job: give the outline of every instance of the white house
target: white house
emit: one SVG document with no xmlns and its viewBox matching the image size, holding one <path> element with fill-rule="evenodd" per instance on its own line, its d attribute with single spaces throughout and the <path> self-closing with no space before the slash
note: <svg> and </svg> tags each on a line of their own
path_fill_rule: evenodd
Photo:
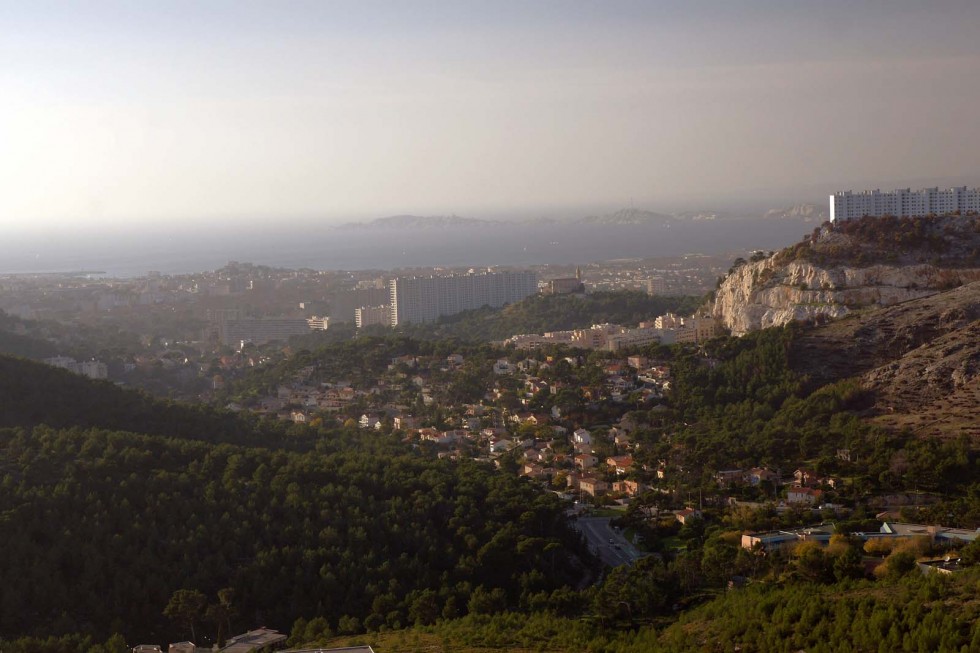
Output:
<svg viewBox="0 0 980 653">
<path fill-rule="evenodd" d="M 583 428 L 579 428 L 573 432 L 573 442 L 580 444 L 592 444 L 591 434 L 588 430 Z"/>
</svg>

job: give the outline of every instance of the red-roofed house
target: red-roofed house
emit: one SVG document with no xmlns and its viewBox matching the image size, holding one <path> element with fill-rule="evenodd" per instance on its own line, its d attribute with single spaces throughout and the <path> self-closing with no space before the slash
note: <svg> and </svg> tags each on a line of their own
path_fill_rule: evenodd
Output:
<svg viewBox="0 0 980 653">
<path fill-rule="evenodd" d="M 622 455 L 620 456 L 612 456 L 606 459 L 606 464 L 610 467 L 615 469 L 616 473 L 622 475 L 628 473 L 631 469 L 633 465 L 633 459 L 631 455 Z"/>
<path fill-rule="evenodd" d="M 791 503 L 813 505 L 819 502 L 823 494 L 822 490 L 805 487 L 793 487 L 788 490 L 787 497 L 787 502 Z"/>
</svg>

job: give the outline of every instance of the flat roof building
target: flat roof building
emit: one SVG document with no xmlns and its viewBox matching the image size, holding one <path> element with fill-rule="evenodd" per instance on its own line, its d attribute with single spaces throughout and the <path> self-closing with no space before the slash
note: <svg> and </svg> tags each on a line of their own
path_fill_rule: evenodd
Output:
<svg viewBox="0 0 980 653">
<path fill-rule="evenodd" d="M 829 196 L 830 221 L 835 222 L 860 218 L 866 216 L 880 217 L 887 215 L 902 217 L 951 214 L 958 211 L 963 213 L 980 212 L 980 188 L 969 188 L 964 186 L 945 189 L 935 187 L 912 191 L 908 188 L 887 192 L 872 190 L 855 193 L 851 191 L 840 191 Z"/>
<path fill-rule="evenodd" d="M 283 650 L 286 646 L 287 636 L 275 630 L 264 628 L 259 628 L 229 639 L 223 648 L 218 649 L 219 653 L 264 653 Z"/>
<path fill-rule="evenodd" d="M 425 323 L 434 322 L 443 316 L 453 315 L 464 311 L 488 306 L 496 308 L 524 299 L 537 293 L 537 274 L 531 271 L 514 271 L 492 272 L 488 272 L 457 275 L 420 277 L 397 277 L 390 282 L 390 306 L 391 326 L 408 323 Z"/>
</svg>

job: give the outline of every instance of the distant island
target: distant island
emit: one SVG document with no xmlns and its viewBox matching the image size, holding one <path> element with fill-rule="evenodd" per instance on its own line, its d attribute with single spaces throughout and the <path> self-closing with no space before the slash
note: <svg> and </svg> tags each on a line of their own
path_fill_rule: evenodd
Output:
<svg viewBox="0 0 980 653">
<path fill-rule="evenodd" d="M 473 218 L 456 215 L 431 216 L 404 214 L 382 217 L 362 222 L 349 222 L 338 225 L 334 229 L 348 231 L 371 230 L 425 229 L 502 227 L 515 228 L 547 225 L 592 226 L 663 227 L 681 223 L 748 221 L 763 219 L 772 220 L 798 221 L 806 223 L 822 222 L 828 218 L 828 210 L 815 203 L 804 202 L 788 207 L 775 208 L 762 212 L 731 212 L 712 210 L 689 210 L 668 213 L 633 207 L 627 207 L 608 213 L 587 215 L 583 217 L 544 217 L 521 220 L 500 220 Z"/>
<path fill-rule="evenodd" d="M 379 218 L 366 222 L 352 222 L 339 225 L 337 229 L 424 229 L 454 227 L 480 227 L 492 225 L 496 222 L 485 220 L 461 217 L 454 214 L 447 216 L 421 216 L 406 214 Z"/>
</svg>

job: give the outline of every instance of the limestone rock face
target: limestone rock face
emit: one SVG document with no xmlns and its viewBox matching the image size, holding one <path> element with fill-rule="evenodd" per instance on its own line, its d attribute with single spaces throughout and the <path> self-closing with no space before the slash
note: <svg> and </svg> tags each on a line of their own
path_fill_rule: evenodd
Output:
<svg viewBox="0 0 980 653">
<path fill-rule="evenodd" d="M 741 335 L 754 330 L 800 321 L 818 322 L 841 317 L 857 309 L 887 306 L 931 295 L 956 286 L 980 280 L 980 268 L 945 268 L 927 264 L 909 265 L 873 265 L 865 267 L 821 267 L 805 261 L 794 261 L 784 265 L 777 264 L 775 257 L 745 264 L 732 271 L 717 290 L 712 311 L 714 316 L 734 335 Z"/>
</svg>

